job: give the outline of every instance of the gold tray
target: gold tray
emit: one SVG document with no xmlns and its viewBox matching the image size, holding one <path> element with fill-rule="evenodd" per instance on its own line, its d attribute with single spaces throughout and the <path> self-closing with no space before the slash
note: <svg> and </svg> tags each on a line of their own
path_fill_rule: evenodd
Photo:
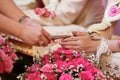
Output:
<svg viewBox="0 0 120 80">
<path fill-rule="evenodd" d="M 59 47 L 62 47 L 58 44 L 60 43 L 57 43 L 53 42 L 49 44 L 49 45 L 45 47 L 39 46 L 31 46 L 19 41 L 15 40 L 9 40 L 13 43 L 13 47 L 17 50 L 26 55 L 31 56 L 35 56 L 33 55 L 37 53 L 41 56 L 43 56 L 45 54 L 49 53 L 51 51 L 55 50 Z"/>
</svg>

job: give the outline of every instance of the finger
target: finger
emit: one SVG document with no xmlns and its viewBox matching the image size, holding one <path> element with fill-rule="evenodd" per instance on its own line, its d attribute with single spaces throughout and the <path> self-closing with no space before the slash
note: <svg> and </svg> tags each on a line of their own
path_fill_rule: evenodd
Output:
<svg viewBox="0 0 120 80">
<path fill-rule="evenodd" d="M 48 44 L 48 40 L 46 39 L 47 38 L 42 35 L 40 37 L 41 42 L 42 40 L 43 42 L 43 46 L 47 46 Z"/>
<path fill-rule="evenodd" d="M 79 49 L 81 48 L 77 46 L 62 46 L 63 48 L 70 49 L 78 51 L 81 51 L 83 49 Z"/>
<path fill-rule="evenodd" d="M 43 33 L 46 38 L 48 41 L 49 42 L 51 42 L 51 38 L 52 39 L 50 34 L 45 30 L 43 28 Z"/>
<path fill-rule="evenodd" d="M 83 36 L 88 35 L 86 32 L 74 31 L 72 32 L 74 36 Z"/>
<path fill-rule="evenodd" d="M 66 38 L 62 40 L 64 42 L 75 41 L 79 40 L 79 36 L 71 36 L 73 37 Z"/>
<path fill-rule="evenodd" d="M 79 46 L 78 42 L 79 43 L 81 42 L 75 41 L 70 41 L 68 42 L 61 42 L 60 44 L 63 46 Z"/>
<path fill-rule="evenodd" d="M 44 42 L 40 40 L 38 42 L 39 47 L 40 46 L 44 45 Z"/>
</svg>

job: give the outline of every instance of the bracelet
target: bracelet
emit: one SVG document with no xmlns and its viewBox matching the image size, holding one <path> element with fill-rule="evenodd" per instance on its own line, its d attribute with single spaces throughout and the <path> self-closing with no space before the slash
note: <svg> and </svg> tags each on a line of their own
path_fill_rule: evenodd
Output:
<svg viewBox="0 0 120 80">
<path fill-rule="evenodd" d="M 26 18 L 30 18 L 26 15 L 25 15 L 21 17 L 20 18 L 18 21 L 20 23 L 22 23 L 25 19 Z"/>
<path fill-rule="evenodd" d="M 110 54 L 111 52 L 109 49 L 108 40 L 104 38 L 102 38 L 101 42 L 96 53 L 96 60 L 98 65 L 101 55 L 105 53 Z"/>
<path fill-rule="evenodd" d="M 93 30 L 95 31 L 89 32 L 87 33 L 91 35 L 92 33 L 96 33 L 100 36 L 102 36 L 102 34 L 97 30 Z"/>
<path fill-rule="evenodd" d="M 99 31 L 95 30 L 97 31 L 92 31 L 90 34 L 88 31 L 88 33 L 90 36 L 92 40 L 101 40 L 102 39 L 102 35 Z M 92 33 L 95 33 L 99 35 L 92 35 Z"/>
</svg>

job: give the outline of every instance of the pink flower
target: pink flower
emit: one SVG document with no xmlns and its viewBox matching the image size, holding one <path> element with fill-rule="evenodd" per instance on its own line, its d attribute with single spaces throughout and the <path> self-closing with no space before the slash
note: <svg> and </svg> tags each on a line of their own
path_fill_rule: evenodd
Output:
<svg viewBox="0 0 120 80">
<path fill-rule="evenodd" d="M 59 79 L 60 80 L 73 80 L 73 77 L 69 74 L 62 74 Z"/>
<path fill-rule="evenodd" d="M 52 18 L 55 18 L 56 17 L 56 13 L 55 12 L 51 12 L 51 14 L 50 14 Z"/>
<path fill-rule="evenodd" d="M 40 8 L 35 8 L 34 11 L 37 15 L 38 14 L 40 10 Z"/>
<path fill-rule="evenodd" d="M 43 72 L 53 72 L 54 64 L 45 64 L 40 70 Z"/>
<path fill-rule="evenodd" d="M 3 73 L 4 73 L 5 67 L 3 61 L 0 60 L 0 74 Z"/>
<path fill-rule="evenodd" d="M 4 59 L 5 70 L 8 74 L 9 73 L 12 71 L 13 67 L 13 62 L 10 58 L 10 56 L 9 58 L 7 54 Z"/>
<path fill-rule="evenodd" d="M 14 53 L 10 55 L 10 58 L 13 60 L 18 60 L 18 56 Z"/>
<path fill-rule="evenodd" d="M 42 80 L 40 76 L 41 75 L 39 71 L 36 71 L 33 73 L 28 74 L 27 79 L 24 80 Z"/>
<path fill-rule="evenodd" d="M 55 74 L 53 73 L 44 73 L 44 75 L 48 78 L 45 80 L 57 80 L 57 78 Z"/>
<path fill-rule="evenodd" d="M 3 41 L 3 37 L 1 35 L 0 37 L 0 45 L 1 45 Z"/>
<path fill-rule="evenodd" d="M 69 63 L 72 65 L 75 65 L 73 66 L 77 68 L 78 65 L 82 64 L 83 66 L 84 67 L 89 65 L 88 61 L 86 59 L 80 58 L 74 58 L 76 59 L 71 59 L 73 60 Z"/>
<path fill-rule="evenodd" d="M 5 55 L 6 56 L 4 51 L 1 49 L 0 50 L 0 57 L 3 61 L 4 59 Z"/>
<path fill-rule="evenodd" d="M 39 12 L 37 13 L 41 16 L 43 16 L 48 12 L 46 8 L 40 8 Z"/>
<path fill-rule="evenodd" d="M 56 62 L 57 68 L 58 70 L 63 72 L 66 68 L 67 70 L 70 65 L 65 61 L 58 61 Z"/>
<path fill-rule="evenodd" d="M 116 6 L 112 6 L 110 9 L 109 16 L 112 17 L 117 15 L 120 14 L 120 8 Z"/>
<path fill-rule="evenodd" d="M 90 71 L 82 71 L 81 73 L 80 71 L 78 75 L 81 80 L 94 80 L 94 77 Z"/>
<path fill-rule="evenodd" d="M 40 65 L 39 64 L 35 64 L 31 66 L 30 65 L 29 70 L 30 72 L 34 72 L 40 69 Z"/>
<path fill-rule="evenodd" d="M 50 59 L 50 55 L 48 54 L 46 55 L 44 55 L 43 59 L 42 57 L 43 64 L 49 63 Z"/>
<path fill-rule="evenodd" d="M 60 59 L 60 55 L 56 53 L 53 53 L 52 55 L 55 61 L 61 60 Z"/>
<path fill-rule="evenodd" d="M 68 50 L 64 49 L 65 54 L 70 54 L 68 55 L 73 54 L 73 50 Z"/>
<path fill-rule="evenodd" d="M 95 67 L 94 65 L 89 65 L 85 67 L 85 70 L 89 71 L 88 70 L 94 75 L 98 73 L 100 71 L 96 68 Z"/>
</svg>

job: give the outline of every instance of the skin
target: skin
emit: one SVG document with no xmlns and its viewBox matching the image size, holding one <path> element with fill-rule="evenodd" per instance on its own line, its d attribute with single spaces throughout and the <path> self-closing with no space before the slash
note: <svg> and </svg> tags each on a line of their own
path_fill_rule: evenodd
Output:
<svg viewBox="0 0 120 80">
<path fill-rule="evenodd" d="M 100 43 L 100 40 L 95 40 L 91 39 L 90 35 L 85 32 L 73 32 L 73 34 L 74 36 L 67 38 L 63 39 L 61 43 L 62 47 L 65 48 L 70 49 L 74 49 L 80 52 L 80 51 L 84 50 L 86 52 L 96 52 L 98 47 L 99 47 Z M 119 51 L 120 51 L 120 48 L 117 41 L 119 40 L 110 40 L 114 27 L 110 27 L 110 28 L 107 29 L 103 31 L 100 31 L 104 38 L 108 39 L 109 49 L 114 52 Z M 91 35 L 98 35 L 95 33 L 93 34 Z M 113 26 L 116 24 L 114 23 L 113 23 Z"/>
<path fill-rule="evenodd" d="M 17 8 L 13 1 L 14 0 L 2 0 L 0 3 L 0 26 L 1 24 L 0 28 L 0 32 L 1 32 L 11 35 L 15 36 L 21 39 L 26 43 L 30 45 L 45 46 L 51 41 L 51 37 L 49 33 L 43 29 L 40 25 L 31 19 L 29 18 L 25 18 L 23 22 L 22 20 L 22 23 L 18 23 L 19 19 L 24 15 L 25 15 L 21 10 Z M 5 5 L 6 3 L 7 5 L 7 6 Z"/>
</svg>

